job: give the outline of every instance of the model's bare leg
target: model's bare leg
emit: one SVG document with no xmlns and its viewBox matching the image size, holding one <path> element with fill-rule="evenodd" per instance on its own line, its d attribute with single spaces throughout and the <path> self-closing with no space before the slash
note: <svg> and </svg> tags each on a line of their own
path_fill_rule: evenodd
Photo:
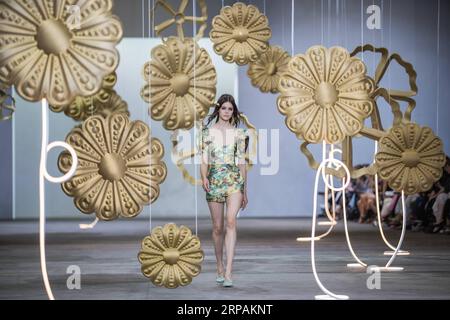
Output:
<svg viewBox="0 0 450 320">
<path fill-rule="evenodd" d="M 357 203 L 357 206 L 359 213 L 360 214 L 358 223 L 363 223 L 363 221 L 365 217 L 365 198 L 363 194 L 360 197 L 360 198 Z"/>
<path fill-rule="evenodd" d="M 242 204 L 243 198 L 242 192 L 237 192 L 230 194 L 227 198 L 226 221 L 226 227 L 225 242 L 227 258 L 225 278 L 231 281 L 232 266 L 236 241 L 236 217 Z"/>
<path fill-rule="evenodd" d="M 224 275 L 223 254 L 224 232 L 224 203 L 216 202 L 208 202 L 208 204 L 210 211 L 213 224 L 212 236 L 214 244 L 217 266 L 217 271 L 218 275 Z"/>
</svg>

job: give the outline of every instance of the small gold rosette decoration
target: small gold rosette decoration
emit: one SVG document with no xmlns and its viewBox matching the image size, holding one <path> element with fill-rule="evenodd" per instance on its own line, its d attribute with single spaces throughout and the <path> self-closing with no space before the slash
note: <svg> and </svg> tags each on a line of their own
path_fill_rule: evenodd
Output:
<svg viewBox="0 0 450 320">
<path fill-rule="evenodd" d="M 95 213 L 100 220 L 112 220 L 119 217 L 131 218 L 137 216 L 141 211 L 144 205 L 154 202 L 159 196 L 159 185 L 165 180 L 167 173 L 166 165 L 162 160 L 164 153 L 163 146 L 159 140 L 155 138 L 150 139 L 150 129 L 143 121 L 130 121 L 125 113 L 116 113 L 106 117 L 99 115 L 90 117 L 70 132 L 65 141 L 74 148 L 78 157 L 78 166 L 73 177 L 62 185 L 63 191 L 69 196 L 74 197 L 74 204 L 84 214 Z M 58 167 L 65 174 L 70 168 L 73 160 L 68 152 L 61 152 L 58 161 Z"/>
<path fill-rule="evenodd" d="M 197 236 L 193 236 L 191 230 L 183 225 L 179 227 L 173 223 L 169 223 L 162 227 L 157 227 L 153 229 L 151 235 L 144 238 L 142 242 L 142 248 L 138 255 L 138 258 L 141 264 L 141 272 L 147 277 L 157 286 L 163 286 L 167 288 L 176 288 L 180 286 L 185 286 L 191 283 L 193 277 L 197 276 L 201 270 L 201 264 L 204 258 L 204 254 L 202 250 L 200 241 Z"/>
<path fill-rule="evenodd" d="M 386 136 L 381 139 L 379 143 L 379 150 L 375 157 L 381 179 L 386 180 L 391 188 L 397 191 L 403 191 L 407 194 L 412 194 L 429 190 L 435 182 L 439 180 L 442 174 L 442 169 L 445 163 L 445 156 L 441 139 L 435 135 L 429 127 L 422 127 L 414 123 L 407 123 L 390 129 Z"/>
<path fill-rule="evenodd" d="M 104 77 L 115 70 L 119 61 L 119 54 L 115 47 L 122 37 L 122 24 L 112 13 L 112 0 L 54 0 L 40 1 L 18 0 L 1 0 L 0 7 L 0 80 L 10 85 L 14 85 L 18 94 L 23 98 L 29 101 L 36 101 L 46 98 L 51 106 L 61 106 L 70 104 L 77 95 L 86 96 L 96 93 L 100 88 Z"/>
<path fill-rule="evenodd" d="M 360 59 L 350 56 L 346 49 L 339 47 L 326 48 L 322 46 L 313 46 L 304 54 L 299 54 L 292 58 L 289 64 L 289 71 L 282 75 L 279 86 L 280 94 L 277 102 L 279 111 L 286 116 L 286 126 L 300 138 L 311 143 L 318 143 L 324 141 L 330 144 L 339 143 L 347 136 L 355 136 L 363 127 L 364 120 L 371 114 L 374 107 L 374 102 L 371 96 L 374 86 L 373 81 L 366 74 L 366 67 Z"/>
<path fill-rule="evenodd" d="M 194 121 L 202 120 L 208 113 L 209 109 L 214 103 L 217 82 L 216 71 L 210 57 L 204 48 L 200 48 L 192 38 L 187 38 L 183 41 L 175 37 L 170 37 L 165 43 L 154 48 L 151 53 L 152 60 L 145 64 L 143 70 L 143 76 L 146 83 L 141 90 L 141 96 L 145 102 L 150 103 L 149 112 L 152 119 L 163 122 L 163 126 L 166 130 L 191 129 L 194 125 Z"/>
<path fill-rule="evenodd" d="M 271 37 L 271 30 L 266 16 L 260 12 L 256 6 L 238 2 L 231 6 L 226 6 L 222 8 L 219 15 L 214 17 L 212 21 L 212 28 L 210 32 L 210 39 L 214 44 L 213 48 L 218 55 L 221 55 L 226 62 L 231 63 L 235 62 L 239 65 L 243 65 L 257 60 L 259 56 L 269 48 L 268 42 Z"/>
<path fill-rule="evenodd" d="M 247 73 L 251 80 L 253 86 L 258 87 L 263 92 L 277 93 L 279 82 L 281 75 L 288 70 L 288 66 L 290 59 L 290 55 L 282 48 L 278 46 L 270 46 L 268 50 L 262 54 L 260 56 L 255 62 L 250 63 Z"/>
</svg>

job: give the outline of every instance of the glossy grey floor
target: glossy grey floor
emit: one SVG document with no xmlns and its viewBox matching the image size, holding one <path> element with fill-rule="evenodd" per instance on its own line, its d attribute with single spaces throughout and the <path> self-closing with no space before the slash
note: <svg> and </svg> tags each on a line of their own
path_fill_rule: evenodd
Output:
<svg viewBox="0 0 450 320">
<path fill-rule="evenodd" d="M 296 242 L 297 236 L 307 236 L 310 231 L 310 219 L 240 219 L 238 223 L 238 241 L 233 276 L 235 287 L 224 288 L 215 284 L 215 258 L 210 233 L 210 220 L 198 220 L 198 230 L 205 256 L 201 272 L 189 286 L 172 289 L 156 287 L 141 274 L 137 258 L 142 238 L 149 233 L 149 222 L 144 220 L 117 221 L 100 223 L 92 230 L 78 230 L 78 221 L 48 221 L 47 226 L 47 255 L 50 280 L 57 299 L 275 299 L 313 299 L 315 294 L 321 294 L 311 271 L 310 244 Z M 349 270 L 345 264 L 354 262 L 346 244 L 343 225 L 341 221 L 329 236 L 317 243 L 317 266 L 320 279 L 327 288 L 336 293 L 349 295 L 351 299 L 450 299 L 450 236 L 441 234 L 430 234 L 407 232 L 404 246 L 412 255 L 398 257 L 393 265 L 405 267 L 404 272 L 381 273 L 380 289 L 368 289 L 367 284 L 370 275 L 363 270 Z M 38 243 L 38 225 L 36 221 L 8 222 L 2 221 L 0 225 L 0 299 L 46 299 L 40 271 Z M 371 265 L 383 265 L 389 259 L 381 254 L 386 249 L 375 226 L 350 223 L 349 228 L 354 249 L 361 259 Z M 66 283 L 68 276 L 66 272 L 69 265 L 78 265 L 81 271 L 81 290 L 68 290 Z M 400 234 L 399 230 L 385 230 L 391 242 L 396 242 Z M 195 230 L 193 220 L 173 222 L 186 225 Z M 162 225 L 168 221 L 153 221 L 153 226 Z"/>
</svg>

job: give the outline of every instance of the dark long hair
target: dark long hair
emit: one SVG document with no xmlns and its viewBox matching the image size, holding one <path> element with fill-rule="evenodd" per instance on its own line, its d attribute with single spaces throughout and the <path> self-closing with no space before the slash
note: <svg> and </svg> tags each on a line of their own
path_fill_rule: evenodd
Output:
<svg viewBox="0 0 450 320">
<path fill-rule="evenodd" d="M 235 128 L 236 126 L 237 128 L 240 122 L 240 117 L 241 111 L 240 113 L 238 109 L 234 99 L 232 95 L 228 94 L 222 94 L 215 105 L 215 108 L 213 112 L 209 117 L 208 115 L 206 127 L 215 119 L 215 123 L 217 123 L 219 119 L 219 111 L 222 105 L 226 102 L 230 102 L 233 106 L 233 114 L 229 121 L 232 125 L 234 123 Z"/>
</svg>

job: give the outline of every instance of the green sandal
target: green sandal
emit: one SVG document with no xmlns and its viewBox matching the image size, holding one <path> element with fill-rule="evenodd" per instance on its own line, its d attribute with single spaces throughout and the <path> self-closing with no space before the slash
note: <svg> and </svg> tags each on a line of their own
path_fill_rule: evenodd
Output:
<svg viewBox="0 0 450 320">
<path fill-rule="evenodd" d="M 223 286 L 224 287 L 233 287 L 233 285 L 232 280 L 224 279 Z"/>
<path fill-rule="evenodd" d="M 224 276 L 220 275 L 219 274 L 216 278 L 216 283 L 222 284 L 222 282 L 223 284 L 225 280 Z"/>
</svg>

